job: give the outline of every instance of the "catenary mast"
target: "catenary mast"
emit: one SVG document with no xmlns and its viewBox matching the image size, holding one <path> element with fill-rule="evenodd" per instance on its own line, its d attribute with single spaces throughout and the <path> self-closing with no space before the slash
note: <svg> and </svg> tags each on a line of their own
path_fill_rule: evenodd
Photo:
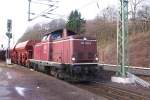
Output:
<svg viewBox="0 0 150 100">
<path fill-rule="evenodd" d="M 117 74 L 117 76 L 126 77 L 127 73 L 126 73 L 128 70 L 128 68 L 124 66 L 128 66 L 129 65 L 128 50 L 128 0 L 120 0 L 119 14 L 118 19 L 117 34 L 117 64 L 119 68 Z"/>
</svg>

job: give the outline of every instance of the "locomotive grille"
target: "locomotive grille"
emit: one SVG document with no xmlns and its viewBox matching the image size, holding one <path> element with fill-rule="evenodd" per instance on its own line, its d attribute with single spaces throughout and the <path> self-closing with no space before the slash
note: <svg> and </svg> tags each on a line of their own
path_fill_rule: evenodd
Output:
<svg viewBox="0 0 150 100">
<path fill-rule="evenodd" d="M 79 60 L 76 62 L 82 63 L 80 62 L 85 63 L 90 63 L 94 61 L 92 60 Z"/>
<path fill-rule="evenodd" d="M 89 59 L 93 59 L 95 56 L 95 54 L 91 52 L 87 53 L 79 52 L 77 56 L 78 59 L 84 59 L 86 57 Z"/>
<path fill-rule="evenodd" d="M 84 54 L 81 52 L 79 52 L 78 55 L 78 59 L 83 59 L 84 58 Z"/>
<path fill-rule="evenodd" d="M 90 52 L 89 51 L 88 56 L 89 59 L 94 58 L 94 53 Z"/>
</svg>

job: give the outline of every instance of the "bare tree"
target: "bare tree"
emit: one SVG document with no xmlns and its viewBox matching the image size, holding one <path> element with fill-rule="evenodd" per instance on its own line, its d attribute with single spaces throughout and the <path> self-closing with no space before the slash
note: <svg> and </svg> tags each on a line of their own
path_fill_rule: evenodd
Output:
<svg viewBox="0 0 150 100">
<path fill-rule="evenodd" d="M 150 6 L 149 5 L 146 5 L 142 6 L 142 7 L 138 12 L 138 21 L 139 21 L 143 32 L 145 32 L 150 31 Z"/>
<path fill-rule="evenodd" d="M 116 21 L 117 17 L 117 10 L 113 7 L 106 7 L 108 8 L 104 8 L 102 11 L 102 15 L 103 19 L 107 21 L 112 22 Z"/>
<path fill-rule="evenodd" d="M 133 33 L 137 32 L 136 31 L 136 27 L 137 23 L 136 22 L 137 12 L 142 2 L 146 1 L 144 0 L 130 0 L 130 5 L 131 9 L 130 13 L 131 11 L 131 19 L 132 21 Z"/>
</svg>

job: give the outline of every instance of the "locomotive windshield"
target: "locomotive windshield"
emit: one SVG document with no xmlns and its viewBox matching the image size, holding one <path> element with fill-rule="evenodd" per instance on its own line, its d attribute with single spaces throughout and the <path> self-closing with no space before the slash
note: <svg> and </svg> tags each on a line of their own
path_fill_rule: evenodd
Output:
<svg viewBox="0 0 150 100">
<path fill-rule="evenodd" d="M 56 40 L 61 38 L 64 37 L 65 31 L 64 33 L 64 29 L 62 29 L 52 32 L 51 33 L 51 38 L 52 40 Z M 68 30 L 67 31 L 66 36 L 76 35 L 76 33 L 72 31 Z"/>
<path fill-rule="evenodd" d="M 55 40 L 65 37 L 66 36 L 69 36 L 76 35 L 76 33 L 72 31 L 68 30 L 67 31 L 65 36 L 64 35 L 65 33 L 64 34 L 64 29 L 59 29 L 61 30 L 54 31 L 50 33 L 45 35 L 42 40 L 43 41 L 49 41 L 49 39 Z"/>
</svg>

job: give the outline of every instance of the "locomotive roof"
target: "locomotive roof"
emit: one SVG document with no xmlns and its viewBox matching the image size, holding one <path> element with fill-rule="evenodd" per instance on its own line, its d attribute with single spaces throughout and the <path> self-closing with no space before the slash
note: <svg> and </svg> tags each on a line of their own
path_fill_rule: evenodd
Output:
<svg viewBox="0 0 150 100">
<path fill-rule="evenodd" d="M 91 39 L 96 39 L 96 36 L 85 34 L 79 34 L 71 36 L 74 38 L 81 38 L 85 37 Z"/>
<path fill-rule="evenodd" d="M 71 38 L 83 39 L 85 37 L 92 40 L 94 39 L 95 41 L 96 38 L 97 37 L 91 34 L 78 34 L 72 31 L 67 29 L 67 32 L 68 36 L 66 37 L 61 38 L 61 39 L 65 39 L 69 38 L 73 37 Z M 63 33 L 63 30 L 65 29 L 60 29 L 53 31 L 49 33 L 45 34 L 45 36 L 50 34 L 57 33 Z"/>
<path fill-rule="evenodd" d="M 62 33 L 64 29 L 58 29 L 56 30 L 55 30 L 45 34 L 43 35 L 47 35 L 57 32 L 61 32 Z M 73 35 L 78 34 L 72 31 L 67 29 L 67 33 L 72 33 Z"/>
<path fill-rule="evenodd" d="M 35 43 L 39 41 L 36 40 L 29 40 L 16 44 L 15 49 L 25 49 L 26 47 L 27 46 L 35 44 Z"/>
<path fill-rule="evenodd" d="M 29 40 L 22 42 L 17 44 L 15 48 L 26 48 L 24 47 L 28 44 Z"/>
</svg>

